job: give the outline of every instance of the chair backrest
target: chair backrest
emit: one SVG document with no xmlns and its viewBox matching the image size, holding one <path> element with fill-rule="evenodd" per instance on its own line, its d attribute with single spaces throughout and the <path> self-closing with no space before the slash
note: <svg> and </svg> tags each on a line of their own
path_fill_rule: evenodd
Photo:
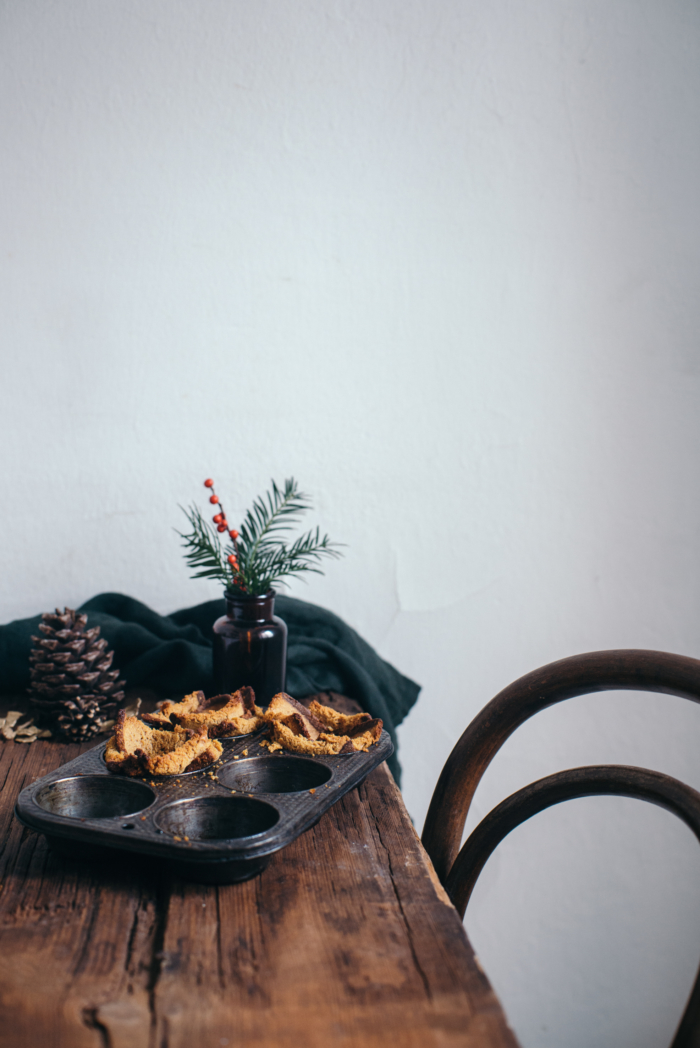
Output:
<svg viewBox="0 0 700 1048">
<path fill-rule="evenodd" d="M 635 797 L 657 804 L 673 812 L 688 825 L 700 842 L 700 793 L 665 774 L 640 768 L 610 765 L 578 768 L 546 777 L 518 791 L 502 802 L 483 819 L 464 844 L 451 868 L 445 887 L 462 918 L 475 883 L 484 865 L 497 846 L 510 831 L 537 813 L 555 804 L 577 797 L 612 794 Z M 700 977 L 699 973 L 670 1048 L 700 1048 Z"/>
<path fill-rule="evenodd" d="M 620 689 L 668 693 L 700 702 L 700 660 L 658 651 L 627 649 L 585 653 L 551 663 L 516 680 L 489 702 L 473 720 L 454 747 L 437 782 L 425 823 L 422 840 L 441 881 L 445 884 L 459 850 L 465 823 L 471 802 L 482 775 L 501 746 L 517 727 L 539 711 L 566 699 L 596 691 Z"/>
<path fill-rule="evenodd" d="M 662 692 L 700 701 L 700 660 L 674 654 L 643 650 L 611 650 L 583 654 L 557 661 L 523 676 L 498 694 L 473 720 L 455 746 L 440 775 L 427 816 L 422 839 L 438 875 L 462 916 L 480 871 L 497 845 L 513 828 L 545 808 L 571 798 L 599 794 L 615 794 L 636 797 L 661 805 L 682 818 L 700 840 L 700 794 L 671 777 L 644 769 L 619 766 L 598 766 L 574 769 L 546 777 L 521 790 L 502 802 L 478 825 L 460 851 L 460 842 L 471 802 L 482 775 L 501 746 L 518 726 L 541 710 L 566 699 L 596 691 L 621 689 Z M 700 1048 L 700 972 L 672 1043 L 672 1048 Z"/>
</svg>

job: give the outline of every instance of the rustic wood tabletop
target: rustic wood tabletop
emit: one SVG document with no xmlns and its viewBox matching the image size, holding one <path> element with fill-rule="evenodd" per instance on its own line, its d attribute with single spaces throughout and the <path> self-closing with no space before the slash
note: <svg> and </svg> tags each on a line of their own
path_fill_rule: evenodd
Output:
<svg viewBox="0 0 700 1048">
<path fill-rule="evenodd" d="M 261 876 L 240 884 L 208 886 L 173 879 L 163 868 L 123 861 L 107 866 L 79 865 L 53 855 L 44 837 L 19 825 L 12 812 L 21 788 L 92 746 L 40 740 L 29 745 L 0 741 L 0 1036 L 3 1048 L 207 1048 L 229 1045 L 262 1048 L 386 1048 L 387 1044 L 411 1048 L 517 1048 L 517 1043 L 467 940 L 460 919 L 438 883 L 391 775 L 384 764 L 322 817 L 319 823 L 274 857 Z"/>
</svg>

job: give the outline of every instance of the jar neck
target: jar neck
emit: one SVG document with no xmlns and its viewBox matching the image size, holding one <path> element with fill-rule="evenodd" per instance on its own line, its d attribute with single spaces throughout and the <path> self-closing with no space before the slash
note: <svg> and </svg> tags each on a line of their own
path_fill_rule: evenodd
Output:
<svg viewBox="0 0 700 1048">
<path fill-rule="evenodd" d="M 225 590 L 226 616 L 231 619 L 238 622 L 262 622 L 271 621 L 274 615 L 275 591 L 269 590 L 268 592 L 259 596 L 240 596 Z"/>
</svg>

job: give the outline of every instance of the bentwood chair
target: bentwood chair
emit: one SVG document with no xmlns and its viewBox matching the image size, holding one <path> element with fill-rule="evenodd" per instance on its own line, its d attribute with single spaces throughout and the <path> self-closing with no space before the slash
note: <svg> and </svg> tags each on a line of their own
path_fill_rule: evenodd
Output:
<svg viewBox="0 0 700 1048">
<path fill-rule="evenodd" d="M 438 780 L 427 816 L 422 840 L 441 880 L 462 917 L 474 886 L 489 856 L 509 832 L 535 814 L 555 804 L 577 797 L 604 794 L 613 794 L 639 798 L 664 807 L 682 819 L 700 840 L 700 794 L 672 777 L 645 769 L 614 765 L 582 767 L 548 776 L 511 795 L 486 816 L 460 849 L 460 843 L 471 801 L 488 764 L 511 733 L 534 714 L 565 699 L 597 691 L 625 689 L 668 693 L 700 702 L 700 660 L 668 653 L 642 650 L 609 650 L 578 655 L 546 665 L 518 679 L 492 699 L 472 721 L 452 751 Z M 670 1048 L 700 1048 L 700 977 L 699 973 Z"/>
</svg>

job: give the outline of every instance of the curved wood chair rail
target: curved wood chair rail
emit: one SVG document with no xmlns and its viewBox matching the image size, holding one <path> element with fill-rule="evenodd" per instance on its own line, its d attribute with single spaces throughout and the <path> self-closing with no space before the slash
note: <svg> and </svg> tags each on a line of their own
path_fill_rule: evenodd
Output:
<svg viewBox="0 0 700 1048">
<path fill-rule="evenodd" d="M 700 793 L 670 776 L 641 768 L 610 765 L 577 768 L 543 778 L 510 796 L 490 812 L 475 829 L 459 852 L 447 879 L 446 888 L 461 916 L 463 917 L 476 881 L 487 860 L 501 841 L 517 826 L 544 809 L 570 799 L 594 795 L 620 795 L 638 798 L 662 806 L 682 819 L 700 840 Z M 671 1048 L 700 1048 L 700 975 L 699 971 Z"/>
<path fill-rule="evenodd" d="M 501 746 L 516 728 L 540 710 L 572 697 L 602 690 L 632 690 L 662 692 L 700 701 L 700 660 L 658 651 L 628 649 L 585 653 L 551 663 L 520 678 L 502 691 L 480 711 L 457 742 L 444 767 L 433 794 L 422 837 L 423 843 L 443 884 L 458 853 L 465 822 L 474 793 L 485 770 Z"/>
</svg>

